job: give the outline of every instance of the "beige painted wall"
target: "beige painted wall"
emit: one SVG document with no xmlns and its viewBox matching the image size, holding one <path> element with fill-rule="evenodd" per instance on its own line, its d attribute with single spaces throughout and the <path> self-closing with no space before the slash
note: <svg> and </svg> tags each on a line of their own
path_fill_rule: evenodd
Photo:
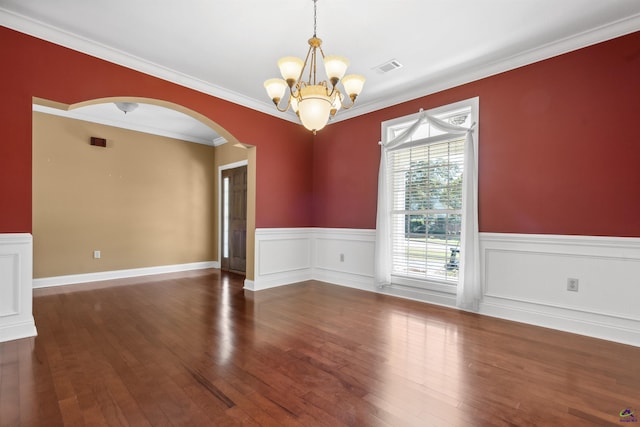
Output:
<svg viewBox="0 0 640 427">
<path fill-rule="evenodd" d="M 33 116 L 33 210 L 34 278 L 217 260 L 216 205 L 215 185 L 217 169 L 214 165 L 215 150 L 213 147 L 35 112 Z M 95 147 L 88 144 L 91 136 L 107 138 L 107 148 Z M 102 259 L 93 259 L 93 250 L 101 250 Z"/>
</svg>

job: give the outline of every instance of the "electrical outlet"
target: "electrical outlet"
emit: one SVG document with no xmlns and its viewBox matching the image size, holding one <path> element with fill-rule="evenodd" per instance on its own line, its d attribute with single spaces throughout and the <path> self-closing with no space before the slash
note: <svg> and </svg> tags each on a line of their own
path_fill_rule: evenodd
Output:
<svg viewBox="0 0 640 427">
<path fill-rule="evenodd" d="M 568 278 L 567 281 L 567 290 L 570 291 L 574 292 L 578 292 L 579 288 L 579 280 L 575 278 Z"/>
<path fill-rule="evenodd" d="M 340 262 L 344 262 L 344 254 L 340 254 Z"/>
<path fill-rule="evenodd" d="M 101 251 L 99 250 L 94 250 L 93 255 L 94 259 L 100 259 L 101 257 Z"/>
</svg>

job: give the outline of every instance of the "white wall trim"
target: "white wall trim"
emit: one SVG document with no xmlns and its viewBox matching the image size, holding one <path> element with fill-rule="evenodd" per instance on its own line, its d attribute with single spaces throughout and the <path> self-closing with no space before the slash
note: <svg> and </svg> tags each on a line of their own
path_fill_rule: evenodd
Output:
<svg viewBox="0 0 640 427">
<path fill-rule="evenodd" d="M 484 296 L 480 306 L 480 313 L 488 315 L 589 336 L 640 346 L 640 314 L 637 308 L 637 302 L 640 298 L 640 238 L 589 236 L 537 235 L 490 233 L 481 233 L 480 239 Z M 579 292 L 566 291 L 567 278 L 579 279 Z"/>
<path fill-rule="evenodd" d="M 313 228 L 280 228 L 278 229 L 255 229 L 255 270 L 252 290 L 257 291 L 287 284 L 310 280 L 312 276 L 312 244 L 311 240 Z"/>
<path fill-rule="evenodd" d="M 273 108 L 272 102 L 261 102 L 249 97 L 155 63 L 67 31 L 20 14 L 4 9 L 0 7 L 0 22 L 6 27 L 97 58 L 119 65 L 225 100 L 280 118 L 295 122 L 296 116 L 283 115 Z"/>
<path fill-rule="evenodd" d="M 637 303 L 640 299 L 640 238 L 481 233 L 480 238 L 484 296 L 478 312 L 487 315 L 633 345 L 640 346 L 640 313 L 637 309 Z M 245 289 L 255 291 L 306 280 L 319 280 L 334 284 L 455 308 L 455 294 L 394 284 L 380 289 L 373 284 L 375 230 L 316 228 L 293 228 L 289 229 L 256 229 L 256 280 L 245 285 Z M 566 291 L 567 277 L 579 279 L 580 288 L 578 293 Z M 621 294 L 625 296 L 624 301 L 619 301 Z"/>
<path fill-rule="evenodd" d="M 74 284 L 118 279 L 160 274 L 179 272 L 212 268 L 220 268 L 220 264 L 216 261 L 209 261 L 207 262 L 199 262 L 171 265 L 149 267 L 108 271 L 91 273 L 68 275 L 34 279 L 33 282 L 33 288 L 41 288 Z"/>
<path fill-rule="evenodd" d="M 612 23 L 577 34 L 489 63 L 470 62 L 427 81 L 418 81 L 393 96 L 363 104 L 358 104 L 354 109 L 344 111 L 334 122 L 345 120 L 374 111 L 504 72 L 634 32 L 640 27 L 640 15 L 636 14 Z M 280 114 L 268 101 L 260 101 L 135 56 L 8 10 L 0 8 L 0 21 L 4 26 L 47 41 L 171 82 L 292 122 L 297 123 L 295 114 Z"/>
<path fill-rule="evenodd" d="M 243 289 L 251 291 L 254 291 L 255 289 L 255 284 L 253 280 L 249 280 L 245 278 L 244 283 Z"/>
<path fill-rule="evenodd" d="M 375 230 L 330 228 L 312 228 L 311 233 L 313 252 L 313 259 L 311 273 L 312 279 L 369 291 L 374 291 L 373 268 L 374 254 Z"/>
<path fill-rule="evenodd" d="M 283 228 L 281 229 L 256 229 L 255 260 L 256 269 L 252 291 L 257 291 L 277 286 L 314 279 L 373 292 L 373 244 L 375 236 L 373 230 L 314 228 Z"/>
<path fill-rule="evenodd" d="M 31 234 L 25 233 L 7 233 L 0 235 L 0 342 L 35 336 L 37 332 L 32 312 L 32 269 L 33 247 Z"/>
<path fill-rule="evenodd" d="M 628 344 L 640 347 L 640 316 L 636 305 L 640 298 L 640 238 L 481 233 L 480 238 L 484 297 L 480 305 L 480 314 L 521 322 Z M 308 280 L 319 280 L 338 285 L 451 307 L 455 307 L 455 295 L 397 285 L 381 288 L 374 286 L 373 269 L 375 230 L 314 228 L 288 228 L 284 229 L 256 229 L 256 272 L 254 280 L 245 280 L 243 287 L 251 292 Z M 42 287 L 207 268 L 219 268 L 219 262 L 207 262 L 38 279 L 33 281 L 34 287 Z M 35 334 L 32 318 L 11 324 L 15 334 Z M 566 291 L 566 277 L 579 278 L 580 289 L 577 293 Z M 0 323 L 0 338 L 9 336 Z M 1 235 L 7 243 L 12 238 Z"/>
</svg>

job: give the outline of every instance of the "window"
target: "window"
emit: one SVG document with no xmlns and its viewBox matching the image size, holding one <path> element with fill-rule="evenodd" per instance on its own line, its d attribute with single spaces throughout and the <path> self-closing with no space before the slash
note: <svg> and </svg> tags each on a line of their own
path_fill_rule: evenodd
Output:
<svg viewBox="0 0 640 427">
<path fill-rule="evenodd" d="M 397 148 L 390 148 L 387 152 L 387 176 L 390 192 L 389 224 L 391 237 L 390 248 L 392 282 L 407 285 L 454 292 L 458 282 L 460 257 L 460 241 L 462 226 L 464 159 L 465 134 L 450 134 L 433 126 L 424 120 L 408 139 Z M 451 105 L 428 113 L 430 115 L 447 123 L 466 128 L 470 128 L 474 120 L 472 106 L 468 102 Z M 417 121 L 418 114 L 383 123 L 383 134 L 385 141 L 392 141 Z"/>
</svg>

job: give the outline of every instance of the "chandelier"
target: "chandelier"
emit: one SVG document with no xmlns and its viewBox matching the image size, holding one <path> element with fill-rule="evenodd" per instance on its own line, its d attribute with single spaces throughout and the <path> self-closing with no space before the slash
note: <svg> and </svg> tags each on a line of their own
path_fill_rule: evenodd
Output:
<svg viewBox="0 0 640 427">
<path fill-rule="evenodd" d="M 313 0 L 314 6 L 314 34 L 308 41 L 309 47 L 305 60 L 295 57 L 284 57 L 277 62 L 283 79 L 276 78 L 265 81 L 264 85 L 267 92 L 279 111 L 284 112 L 291 108 L 298 116 L 303 126 L 314 133 L 324 127 L 340 108 L 350 109 L 362 90 L 365 80 L 364 76 L 352 74 L 344 76 L 349 63 L 346 57 L 334 55 L 325 56 L 321 47 L 322 41 L 316 34 L 317 12 L 317 0 Z M 329 84 L 326 80 L 318 81 L 317 69 L 318 63 L 317 50 L 319 50 Z M 337 88 L 340 81 L 351 102 L 345 105 L 345 95 Z M 285 95 L 288 86 L 289 96 L 286 106 L 281 107 L 280 102 Z M 308 73 L 304 72 L 308 65 Z"/>
</svg>

